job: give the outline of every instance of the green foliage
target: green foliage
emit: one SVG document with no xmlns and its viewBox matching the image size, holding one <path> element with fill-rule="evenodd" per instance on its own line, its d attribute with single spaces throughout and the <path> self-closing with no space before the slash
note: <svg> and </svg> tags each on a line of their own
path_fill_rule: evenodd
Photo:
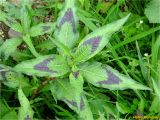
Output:
<svg viewBox="0 0 160 120">
<path fill-rule="evenodd" d="M 23 120 L 28 118 L 29 119 L 33 119 L 33 115 L 34 113 L 27 98 L 26 97 L 21 88 L 19 88 L 18 91 L 18 98 L 21 106 L 19 110 L 18 118 L 19 120 Z"/>
<path fill-rule="evenodd" d="M 1 120 L 14 119 L 22 120 L 27 119 L 74 119 L 90 120 L 117 119 L 133 119 L 133 115 L 137 115 L 141 114 L 147 116 L 154 116 L 159 115 L 160 85 L 159 76 L 160 67 L 159 62 L 160 55 L 159 51 L 160 47 L 160 38 L 157 32 L 160 28 L 159 24 L 151 24 L 148 22 L 157 23 L 158 18 L 155 17 L 156 11 L 152 16 L 151 13 L 160 8 L 152 8 L 160 3 L 153 0 L 149 2 L 133 1 L 124 0 L 116 1 L 106 1 L 100 0 L 96 1 L 88 0 L 66 0 L 62 2 L 58 0 L 54 1 L 40 0 L 36 1 L 28 0 L 16 1 L 5 1 L 5 4 L 0 5 L 0 27 L 3 31 L 0 31 L 0 81 L 2 89 L 2 95 L 0 103 L 2 113 Z"/>
<path fill-rule="evenodd" d="M 160 11 L 159 13 L 160 9 L 160 0 L 151 0 L 148 4 L 145 10 L 145 14 L 148 18 L 151 24 L 152 23 L 160 23 L 160 17 L 157 16 L 160 16 Z"/>
<path fill-rule="evenodd" d="M 8 59 L 8 57 L 12 54 L 13 54 L 17 47 L 17 46 L 21 44 L 22 40 L 18 38 L 11 38 L 13 39 L 9 39 L 1 45 L 0 50 L 0 55 L 3 59 L 4 56 L 4 59 Z"/>
</svg>

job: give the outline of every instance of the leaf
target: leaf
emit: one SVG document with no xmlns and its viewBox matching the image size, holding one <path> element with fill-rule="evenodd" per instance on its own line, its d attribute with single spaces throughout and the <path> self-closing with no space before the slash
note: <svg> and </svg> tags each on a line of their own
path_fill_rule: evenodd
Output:
<svg viewBox="0 0 160 120">
<path fill-rule="evenodd" d="M 75 87 L 77 86 L 74 87 L 70 84 L 68 80 L 59 80 L 55 82 L 52 85 L 51 89 L 52 95 L 58 99 L 58 100 L 62 100 L 63 101 L 73 110 L 78 114 L 81 119 L 88 120 L 93 120 L 93 117 L 86 98 L 83 94 L 80 97 L 79 95 L 80 99 L 80 103 L 78 103 L 75 99 L 76 95 L 77 96 L 75 91 L 76 91 Z"/>
<path fill-rule="evenodd" d="M 27 45 L 28 45 L 29 49 L 34 56 L 37 57 L 41 56 L 36 50 L 34 46 L 33 45 L 32 41 L 29 35 L 27 33 L 24 37 L 23 35 L 23 39 Z"/>
<path fill-rule="evenodd" d="M 131 89 L 148 90 L 150 90 L 151 89 L 141 84 L 126 76 L 120 73 L 116 70 L 115 70 L 109 66 L 107 66 L 104 68 L 101 67 L 101 63 L 95 62 L 91 63 L 87 63 L 82 66 L 79 66 L 79 68 L 82 73 L 82 74 L 88 82 L 98 87 L 106 88 L 112 90 L 116 90 Z"/>
<path fill-rule="evenodd" d="M 28 33 L 30 28 L 31 22 L 31 17 L 29 13 L 29 8 L 28 10 L 27 6 L 24 6 L 22 7 L 20 13 L 21 11 L 21 23 L 23 28 L 23 32 Z"/>
<path fill-rule="evenodd" d="M 85 61 L 89 59 L 95 55 L 99 52 L 105 47 L 109 40 L 111 36 L 114 32 L 118 31 L 127 20 L 129 16 L 128 14 L 127 16 L 121 19 L 109 24 L 99 28 L 94 31 L 86 36 L 79 44 L 78 49 L 79 49 L 84 46 L 89 46 L 90 48 L 90 52 L 87 58 L 86 58 L 82 61 Z"/>
<path fill-rule="evenodd" d="M 22 34 L 14 30 L 10 29 L 9 28 L 8 34 L 9 38 L 17 38 L 22 37 Z"/>
<path fill-rule="evenodd" d="M 30 103 L 23 92 L 21 88 L 19 88 L 18 91 L 18 97 L 21 107 L 19 108 L 18 119 L 19 120 L 27 120 L 25 119 L 29 120 L 27 119 L 33 120 L 34 110 L 33 112 L 31 105 L 30 107 Z"/>
<path fill-rule="evenodd" d="M 30 86 L 29 83 L 28 79 L 23 76 L 22 74 L 14 72 L 12 69 L 12 68 L 9 67 L 4 65 L 0 64 L 0 79 L 2 82 L 4 84 L 9 87 L 13 88 L 22 87 L 26 87 Z"/>
<path fill-rule="evenodd" d="M 12 71 L 8 71 L 4 73 L 5 77 L 4 81 L 2 82 L 7 86 L 13 88 L 23 87 L 27 87 L 30 86 L 29 83 L 28 79 L 27 79 L 22 75 Z"/>
<path fill-rule="evenodd" d="M 160 16 L 160 0 L 151 0 L 145 9 L 145 14 L 149 20 L 151 24 L 152 23 L 160 23 L 160 17 L 157 16 Z"/>
<path fill-rule="evenodd" d="M 28 75 L 35 75 L 40 77 L 47 76 L 54 77 L 61 76 L 65 74 L 69 71 L 69 69 L 68 65 L 66 61 L 62 56 L 56 55 L 45 55 L 47 56 L 42 56 L 35 59 L 29 60 L 22 62 L 14 67 L 14 69 L 15 71 L 24 73 Z"/>
<path fill-rule="evenodd" d="M 4 11 L 3 13 L 0 9 L 0 14 L 1 12 L 0 17 L 0 21 L 4 22 L 4 23 L 10 27 L 12 29 L 18 32 L 22 32 L 22 25 L 21 27 L 20 23 L 19 23 L 15 20 L 11 18 L 13 17 L 7 16 L 7 15 Z"/>
<path fill-rule="evenodd" d="M 1 45 L 3 46 L 0 46 L 0 56 L 4 56 L 5 61 L 7 59 L 8 59 L 9 56 L 14 53 L 14 51 L 18 48 L 16 47 L 22 43 L 22 39 L 16 38 L 12 38 L 7 40 Z"/>
<path fill-rule="evenodd" d="M 4 100 L 3 102 L 1 98 L 0 103 L 0 107 L 1 105 L 0 109 L 1 113 L 0 111 L 0 118 L 2 118 L 2 116 L 6 114 L 9 110 L 9 107 L 5 104 L 6 100 L 4 103 Z"/>
<path fill-rule="evenodd" d="M 78 24 L 76 14 L 76 9 L 74 5 L 75 1 L 76 0 L 66 0 L 65 3 L 65 8 L 62 10 L 58 19 L 57 26 L 57 28 L 55 32 L 55 38 L 59 41 L 65 45 L 70 48 L 73 48 L 76 43 L 76 41 L 79 35 L 78 36 L 77 29 L 77 22 Z"/>
<path fill-rule="evenodd" d="M 90 48 L 91 50 L 90 46 L 83 46 L 79 48 L 79 50 L 78 48 L 76 52 L 72 54 L 72 55 L 74 59 L 73 58 L 74 63 L 83 62 L 83 60 L 88 58 L 88 56 L 90 53 Z"/>
<path fill-rule="evenodd" d="M 57 40 L 52 38 L 53 37 L 48 36 L 55 45 L 60 48 L 59 53 L 61 54 L 70 55 L 70 49 L 62 43 Z"/>
<path fill-rule="evenodd" d="M 18 118 L 18 117 L 15 111 L 13 110 L 8 112 L 0 119 L 3 120 L 17 120 Z"/>
<path fill-rule="evenodd" d="M 81 102 L 81 98 L 83 91 L 83 82 L 84 84 L 83 78 L 81 74 L 76 66 L 73 66 L 72 69 L 72 71 L 69 77 L 71 86 L 73 86 L 74 90 L 74 94 L 75 92 L 74 97 L 74 101 L 77 101 L 75 102 L 79 105 L 77 106 L 79 110 L 81 109 L 80 102 Z"/>
<path fill-rule="evenodd" d="M 31 28 L 29 31 L 30 36 L 33 37 L 45 34 L 45 33 L 49 33 L 53 32 L 53 31 L 55 27 L 55 23 L 47 22 L 49 23 L 41 23 L 32 27 Z"/>
</svg>

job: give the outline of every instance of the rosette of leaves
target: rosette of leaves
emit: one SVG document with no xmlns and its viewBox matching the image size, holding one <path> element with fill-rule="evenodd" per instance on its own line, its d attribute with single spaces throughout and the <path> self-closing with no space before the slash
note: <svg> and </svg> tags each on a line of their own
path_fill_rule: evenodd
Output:
<svg viewBox="0 0 160 120">
<path fill-rule="evenodd" d="M 44 23 L 40 22 L 38 23 L 32 18 L 35 18 L 34 13 L 34 11 L 31 6 L 32 4 L 33 3 L 29 0 L 23 0 L 25 1 L 20 1 L 20 7 L 10 6 L 9 1 L 5 7 L 7 8 L 7 5 L 15 11 L 17 13 L 10 13 L 11 11 L 8 12 L 0 10 L 0 22 L 2 22 L 6 24 L 10 29 L 8 33 L 8 34 L 10 38 L 5 41 L 0 47 L 0 56 L 6 60 L 10 55 L 14 54 L 14 53 L 19 45 L 24 41 L 33 55 L 36 57 L 40 56 L 40 55 L 36 50 L 32 42 L 32 38 L 40 35 L 44 35 L 46 33 L 50 33 L 53 31 L 55 24 L 52 22 L 48 22 Z"/>
<path fill-rule="evenodd" d="M 56 77 L 56 81 L 49 83 L 51 84 L 50 89 L 52 93 L 54 98 L 63 101 L 72 109 L 78 114 L 79 118 L 86 120 L 92 120 L 93 116 L 86 97 L 83 90 L 83 86 L 84 82 L 88 82 L 92 84 L 97 87 L 104 88 L 112 90 L 136 89 L 143 90 L 150 90 L 149 88 L 137 82 L 130 77 L 122 74 L 108 65 L 103 65 L 99 62 L 95 61 L 90 62 L 89 60 L 102 50 L 107 44 L 113 33 L 117 31 L 122 27 L 129 17 L 129 15 L 121 19 L 114 22 L 98 28 L 86 36 L 78 43 L 79 34 L 77 29 L 78 23 L 78 18 L 76 14 L 75 0 L 65 0 L 65 5 L 63 9 L 60 13 L 59 17 L 56 24 L 56 29 L 54 35 L 49 37 L 57 47 L 58 54 L 41 56 L 31 60 L 25 61 L 17 65 L 12 69 L 18 73 L 23 73 L 31 76 L 46 77 L 44 76 L 51 77 Z"/>
</svg>

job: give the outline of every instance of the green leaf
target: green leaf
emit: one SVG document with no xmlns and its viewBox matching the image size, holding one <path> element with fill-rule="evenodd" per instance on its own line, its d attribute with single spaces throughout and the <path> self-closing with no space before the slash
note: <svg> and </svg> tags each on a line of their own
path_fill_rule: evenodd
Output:
<svg viewBox="0 0 160 120">
<path fill-rule="evenodd" d="M 2 118 L 2 116 L 6 114 L 10 109 L 9 108 L 5 103 L 5 102 L 2 101 L 2 98 L 0 101 L 0 107 L 1 105 L 0 109 L 1 113 L 0 111 L 0 118 Z"/>
<path fill-rule="evenodd" d="M 88 82 L 98 87 L 107 88 L 111 90 L 121 90 L 130 88 L 131 89 L 148 90 L 150 90 L 151 89 L 135 81 L 131 78 L 124 75 L 120 73 L 116 70 L 115 70 L 109 66 L 107 66 L 104 68 L 101 67 L 101 63 L 95 62 L 91 63 L 86 63 L 82 66 L 79 66 L 79 68 L 82 73 L 82 74 Z"/>
<path fill-rule="evenodd" d="M 19 24 L 21 23 L 19 23 L 11 17 L 9 16 L 4 12 L 3 13 L 0 9 L 0 21 L 4 22 L 4 23 L 10 27 L 12 29 L 18 32 L 22 32 L 22 26 Z"/>
<path fill-rule="evenodd" d="M 6 86 L 13 88 L 23 87 L 27 87 L 30 86 L 29 83 L 28 79 L 26 78 L 22 75 L 15 72 L 9 71 L 8 70 L 5 74 L 4 72 L 5 78 L 3 82 Z"/>
<path fill-rule="evenodd" d="M 87 59 L 89 54 L 90 54 L 90 50 L 91 50 L 90 46 L 83 46 L 79 48 L 79 50 L 78 48 L 76 52 L 72 54 L 73 58 L 74 58 L 73 61 L 74 63 L 83 62 L 84 59 Z"/>
<path fill-rule="evenodd" d="M 74 92 L 75 94 L 74 95 L 74 99 L 78 105 L 79 106 L 77 106 L 79 110 L 81 109 L 80 102 L 81 102 L 81 98 L 83 91 L 83 82 L 84 84 L 83 78 L 80 72 L 76 66 L 73 66 L 72 71 L 69 77 L 71 86 L 73 86 L 74 90 L 75 88 Z"/>
<path fill-rule="evenodd" d="M 9 87 L 13 88 L 22 87 L 28 87 L 30 86 L 29 83 L 28 79 L 23 76 L 22 74 L 14 72 L 15 71 L 11 70 L 13 69 L 7 66 L 3 66 L 5 65 L 0 64 L 0 79 L 2 82 L 4 84 Z"/>
<path fill-rule="evenodd" d="M 151 24 L 152 23 L 160 23 L 160 16 L 159 18 L 160 14 L 160 0 L 151 0 L 145 9 L 145 14 L 149 20 Z"/>
<path fill-rule="evenodd" d="M 19 88 L 18 91 L 18 97 L 21 107 L 19 109 L 18 120 L 24 120 L 28 118 L 29 119 L 33 120 L 34 110 L 33 112 L 31 105 L 30 107 L 30 103 L 23 92 L 21 88 Z"/>
<path fill-rule="evenodd" d="M 22 39 L 16 38 L 11 38 L 13 39 L 9 39 L 5 41 L 2 45 L 1 47 L 0 45 L 0 56 L 4 56 L 4 59 L 8 59 L 9 56 L 14 53 L 14 51 L 18 48 L 16 47 L 22 43 Z"/>
<path fill-rule="evenodd" d="M 121 19 L 109 24 L 99 28 L 94 31 L 86 36 L 79 44 L 78 49 L 79 49 L 84 46 L 89 46 L 90 48 L 90 53 L 89 53 L 87 58 L 84 58 L 83 62 L 84 61 L 85 61 L 89 59 L 95 55 L 99 52 L 105 47 L 109 40 L 112 34 L 119 30 L 122 26 L 127 20 L 129 16 L 128 14 L 127 16 Z"/>
<path fill-rule="evenodd" d="M 76 112 L 77 112 L 77 113 L 81 119 L 88 120 L 93 120 L 93 117 L 85 96 L 84 95 L 78 96 L 78 98 L 80 97 L 80 103 L 78 103 L 75 99 L 77 91 L 76 90 L 76 86 L 74 87 L 70 84 L 68 80 L 59 80 L 55 82 L 52 85 L 51 90 L 53 97 L 55 97 L 59 100 L 61 100 L 65 102 L 68 106 Z"/>
<path fill-rule="evenodd" d="M 29 13 L 29 8 L 28 10 L 27 6 L 24 6 L 22 7 L 20 13 L 21 11 L 21 23 L 23 28 L 23 32 L 28 33 L 29 31 L 29 30 L 31 23 L 31 17 Z"/>
<path fill-rule="evenodd" d="M 70 49 L 62 43 L 57 40 L 52 38 L 53 37 L 48 36 L 55 45 L 60 48 L 59 52 L 60 54 L 64 54 L 70 56 Z"/>
<path fill-rule="evenodd" d="M 29 31 L 30 36 L 33 37 L 45 34 L 45 33 L 49 33 L 53 32 L 53 31 L 55 27 L 55 23 L 47 22 L 49 23 L 41 23 L 32 27 L 31 28 Z"/>
<path fill-rule="evenodd" d="M 34 56 L 37 57 L 41 56 L 36 50 L 34 46 L 33 45 L 32 41 L 29 35 L 28 34 L 24 36 L 23 35 L 23 39 L 27 45 L 28 45 L 29 49 Z"/>
<path fill-rule="evenodd" d="M 17 120 L 18 118 L 18 117 L 15 111 L 13 111 L 13 110 L 8 112 L 0 119 L 3 120 Z"/>
<path fill-rule="evenodd" d="M 15 66 L 14 69 L 15 71 L 24 73 L 30 75 L 34 75 L 42 77 L 45 76 L 55 77 L 64 75 L 65 74 L 69 71 L 69 67 L 67 63 L 66 59 L 61 56 L 57 55 L 45 55 L 47 56 L 42 56 L 32 60 L 28 60 L 21 63 Z"/>
<path fill-rule="evenodd" d="M 57 26 L 57 28 L 55 32 L 55 38 L 65 45 L 70 48 L 73 48 L 76 43 L 76 41 L 79 35 L 78 36 L 77 27 L 77 22 L 78 24 L 76 14 L 75 15 L 76 10 L 75 5 L 74 7 L 75 0 L 66 0 L 65 3 L 65 8 L 62 10 L 58 19 Z"/>
</svg>

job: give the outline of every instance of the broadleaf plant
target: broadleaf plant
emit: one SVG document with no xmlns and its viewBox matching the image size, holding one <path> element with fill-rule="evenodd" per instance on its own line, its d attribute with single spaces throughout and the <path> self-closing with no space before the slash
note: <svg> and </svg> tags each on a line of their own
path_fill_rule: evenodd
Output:
<svg viewBox="0 0 160 120">
<path fill-rule="evenodd" d="M 55 27 L 54 27 L 56 23 L 40 23 L 31 27 L 31 15 L 30 17 L 31 8 L 26 5 L 21 8 L 21 12 L 24 13 L 21 17 L 21 24 L 7 16 L 7 14 L 3 12 L 0 16 L 0 20 L 4 22 L 14 30 L 22 33 L 22 37 L 18 38 L 11 38 L 15 39 L 14 44 L 13 50 L 20 44 L 19 39 L 23 39 L 28 46 L 33 55 L 37 56 L 35 59 L 24 61 L 18 64 L 12 68 L 8 67 L 0 66 L 0 77 L 2 81 L 5 79 L 8 72 L 13 72 L 14 76 L 19 74 L 25 80 L 24 85 L 20 84 L 12 85 L 8 83 L 3 82 L 10 87 L 16 88 L 19 87 L 18 92 L 18 96 L 21 106 L 19 110 L 19 120 L 26 119 L 24 118 L 32 119 L 34 118 L 33 114 L 34 114 L 29 102 L 22 90 L 25 85 L 26 88 L 28 82 L 27 81 L 22 74 L 23 74 L 35 77 L 51 78 L 55 78 L 56 80 L 50 83 L 49 89 L 56 100 L 60 100 L 65 102 L 68 106 L 78 114 L 78 118 L 85 120 L 90 120 L 94 119 L 89 105 L 88 100 L 83 88 L 84 83 L 87 82 L 97 87 L 112 90 L 122 90 L 126 89 L 143 90 L 149 90 L 151 89 L 142 84 L 134 80 L 130 77 L 126 75 L 122 74 L 113 68 L 108 65 L 104 65 L 101 63 L 90 59 L 98 53 L 106 46 L 109 41 L 111 37 L 115 32 L 119 31 L 128 19 L 130 14 L 125 17 L 121 19 L 98 28 L 92 32 L 87 35 L 79 42 L 79 35 L 78 28 L 79 22 L 77 14 L 77 10 L 75 4 L 75 0 L 65 0 L 65 5 L 62 11 L 61 11 Z M 31 41 L 31 38 L 45 33 L 52 32 L 54 28 L 55 28 L 54 34 L 48 36 L 53 43 L 57 46 L 57 54 L 43 55 L 39 55 L 36 51 Z M 5 55 L 6 60 L 12 52 L 11 50 L 4 51 L 6 44 L 11 44 L 5 41 L 0 49 L 0 53 Z"/>
<path fill-rule="evenodd" d="M 9 39 L 5 42 L 1 45 L 5 47 L 6 43 L 8 45 L 9 43 L 7 42 L 11 40 L 10 39 L 14 39 L 12 38 L 13 36 L 15 40 L 14 40 L 11 48 L 9 49 L 4 48 L 2 47 L 0 51 L 0 55 L 1 55 L 3 59 L 3 57 L 1 54 L 4 54 L 4 58 L 6 60 L 12 54 L 11 51 L 14 52 L 17 47 L 24 41 L 33 55 L 36 57 L 41 56 L 36 50 L 32 42 L 32 38 L 40 35 L 44 35 L 46 33 L 51 33 L 53 30 L 55 26 L 56 25 L 52 22 L 48 22 L 44 23 L 41 22 L 37 24 L 33 25 L 34 21 L 32 13 L 33 13 L 33 10 L 31 6 L 32 5 L 31 2 L 25 1 L 27 2 L 21 1 L 22 6 L 19 10 L 20 17 L 18 19 L 13 17 L 5 12 L 0 10 L 0 22 L 3 22 L 10 27 L 11 34 L 13 33 L 17 35 L 11 35 Z M 18 38 L 19 40 L 20 38 L 19 42 L 16 42 Z"/>
</svg>

